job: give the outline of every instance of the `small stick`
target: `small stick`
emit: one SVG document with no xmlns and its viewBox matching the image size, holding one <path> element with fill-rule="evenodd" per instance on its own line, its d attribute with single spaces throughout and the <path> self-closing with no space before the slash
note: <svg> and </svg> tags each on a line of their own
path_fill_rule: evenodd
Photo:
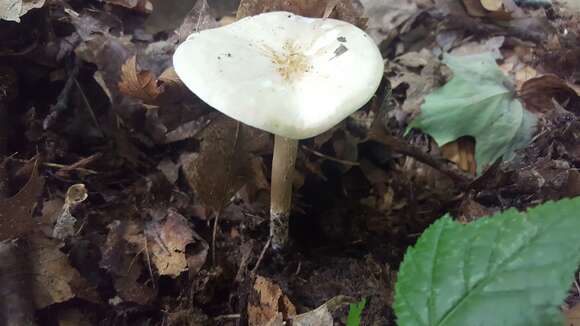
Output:
<svg viewBox="0 0 580 326">
<path fill-rule="evenodd" d="M 472 177 L 458 170 L 442 159 L 434 157 L 426 153 L 420 148 L 398 138 L 388 134 L 379 127 L 375 127 L 369 134 L 369 139 L 377 141 L 385 145 L 394 151 L 414 158 L 419 161 L 441 172 L 449 177 L 457 183 L 459 187 L 466 189 L 473 181 Z"/>
<path fill-rule="evenodd" d="M 322 158 L 342 164 L 352 166 L 360 166 L 360 164 L 361 163 L 352 161 L 344 160 L 324 154 L 320 152 L 310 148 L 304 145 L 301 145 L 301 148 L 313 154 Z"/>
<path fill-rule="evenodd" d="M 271 243 L 272 238 L 270 237 L 267 241 L 262 250 L 253 269 L 251 270 L 251 274 L 254 275 L 256 275 L 255 274 L 265 255 L 265 254 Z"/>
</svg>

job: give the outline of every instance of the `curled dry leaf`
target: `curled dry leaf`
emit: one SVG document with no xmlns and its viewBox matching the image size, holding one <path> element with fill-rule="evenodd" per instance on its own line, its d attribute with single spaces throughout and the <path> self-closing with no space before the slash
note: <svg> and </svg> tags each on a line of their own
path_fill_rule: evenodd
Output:
<svg viewBox="0 0 580 326">
<path fill-rule="evenodd" d="M 290 300 L 283 294 L 282 290 L 277 284 L 266 278 L 261 276 L 257 276 L 254 285 L 254 290 L 250 295 L 247 309 L 248 315 L 248 322 L 250 326 L 256 326 L 269 324 L 276 325 L 276 321 L 280 319 L 279 314 L 282 313 L 282 319 L 286 320 L 290 317 L 296 315 L 296 309 Z"/>
<path fill-rule="evenodd" d="M 121 80 L 119 83 L 119 89 L 123 94 L 142 100 L 147 103 L 154 102 L 163 91 L 163 88 L 159 87 L 157 80 L 151 72 L 147 71 L 138 71 L 136 60 L 136 56 L 133 56 L 125 62 L 121 68 L 122 73 L 121 76 Z"/>
<path fill-rule="evenodd" d="M 554 109 L 553 99 L 560 103 L 563 103 L 569 100 L 576 102 L 580 102 L 580 86 L 569 83 L 555 75 L 548 74 L 529 79 L 524 82 L 520 91 L 520 95 L 528 110 L 535 112 L 544 113 Z"/>
</svg>

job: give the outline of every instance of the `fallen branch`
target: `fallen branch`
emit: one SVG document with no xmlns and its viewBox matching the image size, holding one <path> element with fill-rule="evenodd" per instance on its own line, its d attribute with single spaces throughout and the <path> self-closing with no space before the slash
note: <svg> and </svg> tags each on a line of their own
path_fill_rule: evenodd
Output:
<svg viewBox="0 0 580 326">
<path fill-rule="evenodd" d="M 368 139 L 376 141 L 386 146 L 393 151 L 409 156 L 441 172 L 453 180 L 460 189 L 467 189 L 474 180 L 473 177 L 462 171 L 443 158 L 435 157 L 424 152 L 421 148 L 389 134 L 382 127 L 373 127 L 368 136 Z"/>
</svg>

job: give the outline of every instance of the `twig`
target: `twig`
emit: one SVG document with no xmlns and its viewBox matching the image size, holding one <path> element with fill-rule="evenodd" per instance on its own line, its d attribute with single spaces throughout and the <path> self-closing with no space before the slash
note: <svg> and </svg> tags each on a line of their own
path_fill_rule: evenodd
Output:
<svg viewBox="0 0 580 326">
<path fill-rule="evenodd" d="M 73 67 L 69 74 L 68 78 L 64 86 L 57 99 L 57 102 L 51 107 L 51 111 L 46 117 L 43 122 L 43 128 L 46 130 L 51 128 L 54 124 L 60 114 L 65 111 L 68 107 L 68 102 L 72 88 L 74 84 L 77 74 L 78 76 L 80 65 L 80 59 L 76 59 L 74 63 Z"/>
<path fill-rule="evenodd" d="M 388 134 L 380 127 L 374 127 L 369 134 L 369 139 L 380 142 L 394 151 L 412 157 L 421 162 L 439 171 L 454 180 L 459 187 L 466 190 L 473 181 L 472 177 L 453 166 L 443 159 L 434 157 L 426 153 L 420 148 L 403 140 Z"/>
<path fill-rule="evenodd" d="M 80 159 L 80 160 L 72 164 L 62 167 L 56 174 L 59 176 L 63 176 L 67 173 L 72 170 L 76 170 L 83 166 L 87 165 L 95 161 L 101 157 L 102 155 L 101 153 L 97 153 L 88 157 Z"/>
<path fill-rule="evenodd" d="M 301 148 L 313 154 L 322 158 L 342 164 L 352 166 L 358 166 L 361 164 L 360 163 L 352 161 L 344 160 L 324 154 L 320 152 L 310 148 L 304 145 L 301 145 Z"/>
<path fill-rule="evenodd" d="M 226 314 L 228 315 L 223 315 L 217 316 L 213 318 L 216 321 L 222 320 L 235 319 L 239 319 L 241 318 L 241 314 Z"/>
<path fill-rule="evenodd" d="M 255 275 L 255 274 L 263 259 L 271 243 L 272 238 L 270 237 L 269 236 L 268 240 L 264 246 L 253 269 L 251 271 L 251 275 Z"/>
<path fill-rule="evenodd" d="M 106 136 L 105 135 L 101 128 L 101 127 L 96 117 L 93 109 L 90 103 L 87 98 L 85 93 L 78 81 L 76 77 L 73 79 L 76 86 L 79 91 L 79 92 L 87 110 L 94 124 L 94 125 L 99 131 L 104 138 Z"/>
<path fill-rule="evenodd" d="M 146 258 L 148 267 L 148 271 L 149 271 L 152 284 L 153 288 L 155 288 L 155 284 L 154 277 L 152 269 L 150 255 L 149 256 L 148 245 L 147 236 L 148 235 L 144 234 L 145 250 Z"/>
<path fill-rule="evenodd" d="M 57 163 L 45 162 L 39 163 L 44 166 L 49 168 L 62 169 L 74 170 L 85 173 L 90 174 L 98 174 L 99 172 L 89 169 L 78 167 L 71 168 L 71 165 L 66 165 Z M 9 160 L 21 163 L 27 163 L 30 161 L 26 160 L 9 157 L 6 159 Z M 77 163 L 73 163 L 73 165 L 75 164 Z"/>
</svg>

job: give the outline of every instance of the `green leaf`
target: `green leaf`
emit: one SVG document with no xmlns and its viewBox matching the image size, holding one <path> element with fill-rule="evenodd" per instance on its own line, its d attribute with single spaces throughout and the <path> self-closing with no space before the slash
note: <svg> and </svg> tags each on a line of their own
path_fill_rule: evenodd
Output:
<svg viewBox="0 0 580 326">
<path fill-rule="evenodd" d="M 476 142 L 475 155 L 478 173 L 501 157 L 507 160 L 511 159 L 514 151 L 527 145 L 535 129 L 536 117 L 524 109 L 520 101 L 514 97 L 514 91 L 510 88 L 511 82 L 498 67 L 491 53 L 463 56 L 446 56 L 444 61 L 454 73 L 454 77 L 445 85 L 427 96 L 424 103 L 421 107 L 421 113 L 412 122 L 410 127 L 419 129 L 428 134 L 441 146 L 453 141 L 463 136 L 473 136 Z"/>
<path fill-rule="evenodd" d="M 350 304 L 349 308 L 349 312 L 347 322 L 347 326 L 359 326 L 361 322 L 361 319 L 362 313 L 366 305 L 366 298 L 364 298 L 359 302 Z"/>
<path fill-rule="evenodd" d="M 563 302 L 580 260 L 578 233 L 580 229 L 580 197 L 550 202 L 524 212 L 511 209 L 495 216 L 481 219 L 466 225 L 455 222 L 448 216 L 443 217 L 428 228 L 413 248 L 408 249 L 398 275 L 394 305 L 399 325 L 412 326 L 416 325 L 463 326 L 467 325 L 490 326 L 505 325 L 509 326 L 528 325 L 561 325 L 558 306 Z"/>
</svg>

